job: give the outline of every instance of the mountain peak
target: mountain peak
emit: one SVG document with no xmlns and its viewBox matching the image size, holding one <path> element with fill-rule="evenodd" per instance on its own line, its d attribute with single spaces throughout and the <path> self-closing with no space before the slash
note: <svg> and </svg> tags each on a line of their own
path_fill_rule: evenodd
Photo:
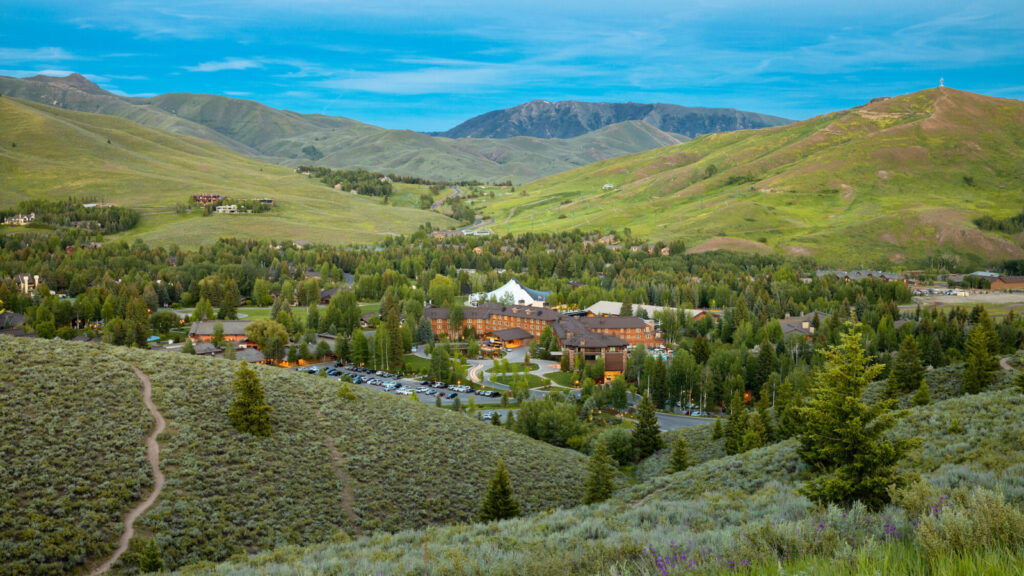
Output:
<svg viewBox="0 0 1024 576">
<path fill-rule="evenodd" d="M 38 75 L 26 79 L 33 81 L 49 84 L 59 85 L 94 94 L 110 94 L 108 92 L 84 76 L 78 73 L 72 73 L 66 76 L 61 77 Z"/>
</svg>

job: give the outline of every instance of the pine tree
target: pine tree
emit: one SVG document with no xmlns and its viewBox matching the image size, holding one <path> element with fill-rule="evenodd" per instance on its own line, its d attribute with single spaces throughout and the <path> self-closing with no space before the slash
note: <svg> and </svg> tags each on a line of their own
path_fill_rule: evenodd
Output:
<svg viewBox="0 0 1024 576">
<path fill-rule="evenodd" d="M 749 415 L 746 410 L 746 406 L 741 392 L 737 390 L 730 404 L 730 413 L 726 423 L 724 432 L 726 437 L 725 446 L 725 450 L 727 454 L 733 454 L 742 453 L 744 442 L 743 438 L 747 431 L 749 420 Z"/>
<path fill-rule="evenodd" d="M 622 302 L 620 307 L 619 316 L 633 316 L 634 312 L 633 309 L 633 305 L 631 295 L 627 292 Z"/>
<path fill-rule="evenodd" d="M 583 503 L 588 504 L 602 502 L 610 498 L 615 489 L 614 480 L 616 469 L 612 459 L 609 454 L 605 442 L 597 441 L 588 463 L 588 475 Z"/>
<path fill-rule="evenodd" d="M 481 521 L 487 522 L 517 517 L 520 513 L 520 507 L 518 501 L 513 497 L 509 476 L 503 461 L 499 461 L 498 467 L 490 482 L 489 488 L 481 508 L 480 517 Z"/>
<path fill-rule="evenodd" d="M 897 356 L 888 379 L 886 390 L 888 396 L 893 397 L 919 388 L 924 381 L 925 370 L 922 362 L 919 348 L 913 335 L 908 335 L 900 345 Z"/>
<path fill-rule="evenodd" d="M 215 347 L 219 347 L 223 346 L 225 342 L 224 337 L 224 331 L 222 322 L 218 320 L 214 323 L 212 339 L 211 340 Z"/>
<path fill-rule="evenodd" d="M 986 313 L 983 313 L 980 321 L 973 326 L 969 333 L 967 347 L 967 359 L 964 371 L 963 382 L 963 388 L 965 392 L 972 394 L 979 392 L 993 382 L 995 378 L 995 372 L 998 368 L 998 360 L 992 351 L 998 344 L 994 328 Z"/>
<path fill-rule="evenodd" d="M 688 445 L 683 434 L 679 434 L 678 438 L 674 444 L 668 466 L 665 472 L 671 474 L 684 470 L 691 465 Z"/>
<path fill-rule="evenodd" d="M 694 342 L 692 352 L 694 358 L 699 365 L 702 365 L 706 363 L 710 356 L 710 344 L 707 339 L 705 339 L 703 335 L 698 335 Z"/>
<path fill-rule="evenodd" d="M 264 390 L 259 381 L 258 374 L 246 362 L 241 362 L 237 371 L 234 384 L 236 399 L 228 412 L 233 426 L 240 432 L 252 434 L 256 436 L 269 436 L 271 432 L 270 413 L 273 409 L 266 403 Z"/>
<path fill-rule="evenodd" d="M 649 395 L 645 394 L 639 402 L 637 423 L 633 433 L 633 440 L 638 461 L 646 458 L 663 447 L 663 443 L 654 405 Z"/>
<path fill-rule="evenodd" d="M 884 367 L 872 364 L 861 344 L 862 335 L 858 324 L 841 336 L 840 345 L 828 347 L 826 361 L 813 384 L 809 401 L 800 411 L 804 421 L 798 454 L 815 476 L 806 482 L 800 491 L 814 501 L 820 503 L 836 503 L 846 507 L 858 500 L 875 511 L 889 501 L 888 486 L 905 486 L 905 478 L 897 472 L 896 465 L 916 442 L 909 440 L 888 440 L 885 433 L 895 425 L 897 415 L 891 411 L 893 400 L 883 400 L 869 405 L 862 400 L 864 391 Z"/>
<path fill-rule="evenodd" d="M 195 355 L 195 349 L 193 344 L 190 338 L 186 337 L 183 344 L 181 351 L 183 353 Z"/>
<path fill-rule="evenodd" d="M 923 406 L 930 403 L 930 394 L 928 386 L 925 380 L 922 379 L 920 386 L 912 399 L 915 406 Z"/>
<path fill-rule="evenodd" d="M 724 431 L 721 422 L 721 418 L 716 418 L 715 423 L 713 429 L 712 438 L 715 440 L 722 438 L 724 435 Z"/>
</svg>

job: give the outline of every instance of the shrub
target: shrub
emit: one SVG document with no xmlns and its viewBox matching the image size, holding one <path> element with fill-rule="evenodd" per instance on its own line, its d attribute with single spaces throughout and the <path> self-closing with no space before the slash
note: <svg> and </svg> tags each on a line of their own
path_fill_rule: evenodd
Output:
<svg viewBox="0 0 1024 576">
<path fill-rule="evenodd" d="M 1002 494 L 982 488 L 976 488 L 968 492 L 955 493 L 948 505 L 939 506 L 923 518 L 918 529 L 918 541 L 927 555 L 934 555 L 951 552 L 961 554 L 1000 548 L 1018 549 L 1024 545 L 1024 514 L 1005 501 Z"/>
</svg>

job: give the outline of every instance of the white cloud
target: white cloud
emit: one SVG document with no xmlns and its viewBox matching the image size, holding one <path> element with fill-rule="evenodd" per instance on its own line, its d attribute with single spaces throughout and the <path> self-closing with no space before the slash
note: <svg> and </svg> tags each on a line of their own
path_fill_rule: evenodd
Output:
<svg viewBox="0 0 1024 576">
<path fill-rule="evenodd" d="M 241 58 L 228 58 L 224 60 L 204 62 L 194 66 L 184 66 L 185 69 L 192 72 L 214 72 L 228 70 L 244 70 L 256 68 L 260 68 L 264 65 L 257 60 Z"/>
<path fill-rule="evenodd" d="M 78 57 L 59 47 L 45 47 L 28 49 L 16 48 L 4 48 L 0 47 L 0 62 L 7 63 L 52 62 L 72 60 L 78 59 Z"/>
</svg>

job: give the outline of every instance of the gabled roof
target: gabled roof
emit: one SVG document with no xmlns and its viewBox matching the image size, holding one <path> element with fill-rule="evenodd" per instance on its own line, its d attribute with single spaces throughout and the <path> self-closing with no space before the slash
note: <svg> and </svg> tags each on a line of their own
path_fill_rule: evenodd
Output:
<svg viewBox="0 0 1024 576">
<path fill-rule="evenodd" d="M 510 299 L 513 304 L 529 304 L 545 302 L 552 292 L 548 291 L 542 291 L 530 289 L 523 286 L 517 279 L 511 279 L 506 284 L 491 292 L 474 294 L 469 298 L 473 302 L 481 302 L 493 299 L 499 301 Z"/>
<path fill-rule="evenodd" d="M 246 329 L 251 322 L 247 320 L 221 320 L 224 335 L 245 335 Z M 214 332 L 214 327 L 217 320 L 204 320 L 202 321 L 194 322 L 191 327 L 189 333 L 190 336 L 212 336 Z"/>
<path fill-rule="evenodd" d="M 494 337 L 506 342 L 516 340 L 532 339 L 532 334 L 524 329 L 520 328 L 509 328 L 490 332 Z"/>
</svg>

